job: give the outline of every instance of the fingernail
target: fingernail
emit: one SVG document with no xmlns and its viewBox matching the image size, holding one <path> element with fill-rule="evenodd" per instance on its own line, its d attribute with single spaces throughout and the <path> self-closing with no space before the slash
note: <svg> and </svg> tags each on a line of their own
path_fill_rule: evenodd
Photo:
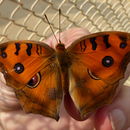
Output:
<svg viewBox="0 0 130 130">
<path fill-rule="evenodd" d="M 111 121 L 112 129 L 115 130 L 122 130 L 125 125 L 126 121 L 126 118 L 123 112 L 119 109 L 116 109 L 112 110 L 109 114 L 109 116 Z"/>
</svg>

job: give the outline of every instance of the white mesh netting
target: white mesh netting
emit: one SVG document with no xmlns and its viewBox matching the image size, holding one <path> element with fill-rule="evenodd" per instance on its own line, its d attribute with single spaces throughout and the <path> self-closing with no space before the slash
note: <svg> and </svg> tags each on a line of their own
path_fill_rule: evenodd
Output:
<svg viewBox="0 0 130 130">
<path fill-rule="evenodd" d="M 51 35 L 52 35 L 52 33 L 48 24 L 45 19 L 44 14 L 46 14 L 56 34 L 58 32 L 59 22 L 59 15 L 58 10 L 60 7 L 61 11 L 61 27 L 62 31 L 63 31 L 72 27 L 82 27 L 87 29 L 92 33 L 101 31 L 116 30 L 126 31 L 129 32 L 130 30 L 130 1 L 128 0 L 0 0 L 0 41 L 4 42 L 5 41 L 18 39 L 19 40 L 23 39 L 34 40 L 40 41 Z"/>
</svg>

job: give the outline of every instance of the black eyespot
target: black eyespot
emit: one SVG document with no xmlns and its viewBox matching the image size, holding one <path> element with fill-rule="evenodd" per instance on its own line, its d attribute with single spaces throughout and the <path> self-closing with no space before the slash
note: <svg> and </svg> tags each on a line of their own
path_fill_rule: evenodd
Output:
<svg viewBox="0 0 130 130">
<path fill-rule="evenodd" d="M 120 48 L 125 48 L 127 45 L 127 43 L 123 42 L 121 43 L 120 44 Z"/>
<path fill-rule="evenodd" d="M 24 71 L 24 67 L 23 64 L 19 63 L 15 64 L 14 68 L 15 72 L 19 74 L 23 72 Z"/>
<path fill-rule="evenodd" d="M 3 52 L 2 51 L 2 55 L 1 53 L 2 58 L 6 58 L 7 57 L 7 53 Z"/>
<path fill-rule="evenodd" d="M 102 60 L 102 62 L 103 66 L 108 67 L 112 66 L 114 62 L 113 58 L 110 56 L 105 56 Z"/>
<path fill-rule="evenodd" d="M 7 47 L 2 47 L 1 49 L 0 47 L 1 56 L 2 58 L 6 58 L 7 57 L 7 53 L 5 51 Z"/>
<path fill-rule="evenodd" d="M 40 73 L 38 73 L 34 75 L 27 84 L 28 87 L 31 88 L 36 88 L 39 84 L 41 80 L 41 76 Z"/>
</svg>

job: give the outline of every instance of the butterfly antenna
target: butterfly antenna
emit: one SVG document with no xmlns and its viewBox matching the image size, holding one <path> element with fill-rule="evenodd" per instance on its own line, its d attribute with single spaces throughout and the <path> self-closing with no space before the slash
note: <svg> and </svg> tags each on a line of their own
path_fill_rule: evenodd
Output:
<svg viewBox="0 0 130 130">
<path fill-rule="evenodd" d="M 59 43 L 61 44 L 60 36 L 61 30 L 61 9 L 59 9 Z"/>
<path fill-rule="evenodd" d="M 50 23 L 46 14 L 44 14 L 45 17 L 48 23 L 53 34 L 55 38 L 55 39 L 57 42 L 58 44 L 58 39 L 57 39 L 52 27 Z"/>
</svg>

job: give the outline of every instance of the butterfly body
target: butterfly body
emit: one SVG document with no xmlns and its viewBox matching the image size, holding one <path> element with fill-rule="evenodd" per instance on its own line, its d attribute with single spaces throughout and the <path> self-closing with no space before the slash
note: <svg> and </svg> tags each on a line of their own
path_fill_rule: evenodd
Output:
<svg viewBox="0 0 130 130">
<path fill-rule="evenodd" d="M 66 67 L 68 66 L 65 66 L 69 64 L 68 57 L 64 44 L 58 44 L 56 47 L 56 55 L 58 59 L 59 63 L 61 67 L 62 68 Z"/>
<path fill-rule="evenodd" d="M 59 119 L 59 114 L 60 106 L 62 99 L 65 94 L 69 94 L 77 109 L 81 113 L 81 118 L 85 116 L 89 113 L 104 105 L 111 103 L 118 87 L 119 80 L 123 78 L 125 70 L 127 65 L 130 60 L 130 34 L 122 32 L 103 32 L 85 36 L 74 42 L 71 46 L 66 49 L 64 44 L 60 43 L 57 45 L 55 50 L 50 47 L 44 43 L 40 42 L 30 41 L 13 41 L 5 43 L 0 45 L 0 63 L 1 71 L 4 75 L 8 85 L 14 88 L 16 95 L 19 100 L 21 105 L 26 112 L 36 113 L 51 117 L 57 120 Z"/>
</svg>

